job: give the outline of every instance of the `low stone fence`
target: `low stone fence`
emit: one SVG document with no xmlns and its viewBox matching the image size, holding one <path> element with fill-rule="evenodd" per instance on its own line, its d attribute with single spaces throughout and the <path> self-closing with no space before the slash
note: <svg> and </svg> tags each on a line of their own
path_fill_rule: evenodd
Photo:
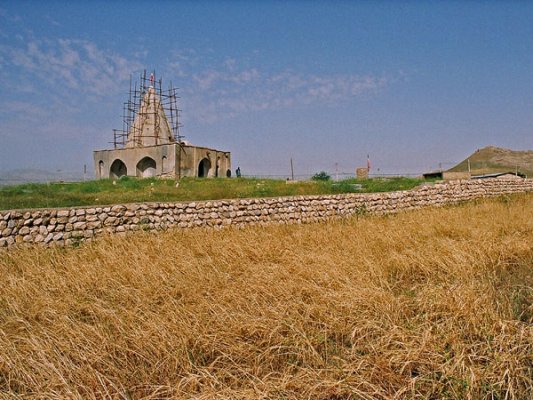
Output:
<svg viewBox="0 0 533 400">
<path fill-rule="evenodd" d="M 238 199 L 194 202 L 144 203 L 107 206 L 0 211 L 0 248 L 23 244 L 70 245 L 107 234 L 123 235 L 135 230 L 162 230 L 174 228 L 215 227 L 276 223 L 307 223 L 370 213 L 386 213 L 454 203 L 478 198 L 512 193 L 533 191 L 533 179 L 487 179 L 483 180 L 463 180 L 422 186 L 412 190 L 395 192 L 305 196 L 251 199 Z"/>
</svg>

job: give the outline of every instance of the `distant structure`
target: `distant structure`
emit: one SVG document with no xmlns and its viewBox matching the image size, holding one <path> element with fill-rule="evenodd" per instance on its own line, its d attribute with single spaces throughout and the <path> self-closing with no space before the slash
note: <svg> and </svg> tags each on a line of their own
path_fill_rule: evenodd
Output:
<svg viewBox="0 0 533 400">
<path fill-rule="evenodd" d="M 446 181 L 455 180 L 466 180 L 472 178 L 471 173 L 467 171 L 456 172 L 438 170 L 434 171 L 423 173 L 423 179 L 441 179 Z"/>
<path fill-rule="evenodd" d="M 356 178 L 360 180 L 365 180 L 369 178 L 370 168 L 371 170 L 371 164 L 369 155 L 367 155 L 367 166 L 365 167 L 360 167 L 356 168 Z"/>
<path fill-rule="evenodd" d="M 367 168 L 365 167 L 359 167 L 361 168 L 356 168 L 356 178 L 361 180 L 365 180 L 369 178 L 369 172 Z"/>
<path fill-rule="evenodd" d="M 162 90 L 161 78 L 157 81 L 154 72 L 147 78 L 145 70 L 141 75 L 139 82 L 135 82 L 133 87 L 130 81 L 129 100 L 123 104 L 123 126 L 122 130 L 114 129 L 113 149 L 105 150 L 97 150 L 93 152 L 95 175 L 97 179 L 109 178 L 116 179 L 123 176 L 179 178 L 186 176 L 193 177 L 231 177 L 231 153 L 204 147 L 194 146 L 185 141 L 180 133 L 179 112 L 177 105 L 177 89 L 170 84 L 168 90 Z"/>
<path fill-rule="evenodd" d="M 516 172 L 508 172 L 492 173 L 472 176 L 471 179 L 488 179 L 490 178 L 509 179 L 513 180 L 518 179 L 524 179 L 528 176 L 520 172 L 514 171 Z"/>
</svg>

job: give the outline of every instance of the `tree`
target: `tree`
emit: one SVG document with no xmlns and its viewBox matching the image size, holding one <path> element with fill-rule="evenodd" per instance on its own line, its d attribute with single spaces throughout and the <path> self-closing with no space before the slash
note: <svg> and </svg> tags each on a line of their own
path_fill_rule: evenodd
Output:
<svg viewBox="0 0 533 400">
<path fill-rule="evenodd" d="M 327 181 L 331 179 L 330 175 L 326 172 L 324 170 L 313 175 L 311 179 L 317 181 Z"/>
</svg>

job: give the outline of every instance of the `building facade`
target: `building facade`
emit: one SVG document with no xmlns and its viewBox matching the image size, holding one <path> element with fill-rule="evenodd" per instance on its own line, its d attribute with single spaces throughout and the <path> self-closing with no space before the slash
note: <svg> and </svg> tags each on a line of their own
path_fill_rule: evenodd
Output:
<svg viewBox="0 0 533 400">
<path fill-rule="evenodd" d="M 122 176 L 147 177 L 159 177 L 180 179 L 182 177 L 231 177 L 231 157 L 230 153 L 209 148 L 189 145 L 182 143 L 173 143 L 108 150 L 99 150 L 94 152 L 95 175 L 98 180 L 106 178 L 117 179 Z"/>
</svg>

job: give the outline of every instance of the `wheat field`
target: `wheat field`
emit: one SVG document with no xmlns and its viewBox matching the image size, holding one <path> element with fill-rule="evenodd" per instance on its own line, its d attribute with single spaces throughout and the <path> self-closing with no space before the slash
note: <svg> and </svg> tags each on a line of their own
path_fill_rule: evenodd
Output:
<svg viewBox="0 0 533 400">
<path fill-rule="evenodd" d="M 240 229 L 172 231 L 156 234 L 141 232 L 125 238 L 109 237 L 74 248 L 23 248 L 0 252 L 0 396 L 4 398 L 228 399 L 532 399 L 533 395 L 533 195 L 528 194 L 386 216 L 370 216 L 320 224 L 256 227 Z"/>
</svg>

